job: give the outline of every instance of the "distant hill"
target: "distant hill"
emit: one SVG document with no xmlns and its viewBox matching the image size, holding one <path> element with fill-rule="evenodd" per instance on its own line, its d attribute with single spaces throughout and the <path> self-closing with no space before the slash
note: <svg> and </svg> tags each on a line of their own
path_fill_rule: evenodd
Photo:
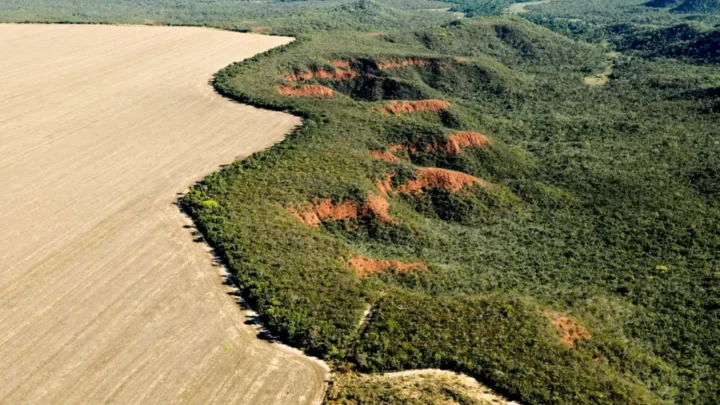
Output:
<svg viewBox="0 0 720 405">
<path fill-rule="evenodd" d="M 681 13 L 709 13 L 720 12 L 720 0 L 687 0 L 677 7 L 671 10 L 674 12 Z M 665 1 L 663 0 L 657 0 L 660 1 Z"/>
<path fill-rule="evenodd" d="M 659 8 L 666 8 L 677 5 L 681 2 L 678 0 L 651 0 L 644 4 L 648 7 Z"/>
<path fill-rule="evenodd" d="M 682 59 L 698 62 L 716 63 L 720 61 L 720 30 L 705 30 L 689 24 L 684 24 L 671 27 L 640 32 L 628 32 L 614 42 L 619 51 L 636 51 L 647 57 L 662 57 Z"/>
</svg>

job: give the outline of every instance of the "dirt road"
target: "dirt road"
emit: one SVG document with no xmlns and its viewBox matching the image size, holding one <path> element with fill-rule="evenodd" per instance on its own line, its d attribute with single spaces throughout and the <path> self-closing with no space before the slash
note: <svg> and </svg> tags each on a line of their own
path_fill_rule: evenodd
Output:
<svg viewBox="0 0 720 405">
<path fill-rule="evenodd" d="M 515 3 L 511 3 L 505 10 L 505 14 L 522 14 L 527 13 L 530 11 L 528 7 L 547 4 L 551 2 L 551 0 L 539 0 L 537 1 L 530 1 Z"/>
<path fill-rule="evenodd" d="M 229 162 L 278 142 L 299 120 L 291 116 L 242 106 L 215 95 L 207 82 L 213 73 L 232 62 L 290 41 L 286 38 L 239 34 L 198 28 L 31 25 L 0 25 L 0 260 L 0 404 L 310 404 L 322 396 L 325 370 L 311 359 L 260 340 L 224 285 L 203 244 L 194 243 L 189 223 L 172 203 L 195 181 Z"/>
</svg>

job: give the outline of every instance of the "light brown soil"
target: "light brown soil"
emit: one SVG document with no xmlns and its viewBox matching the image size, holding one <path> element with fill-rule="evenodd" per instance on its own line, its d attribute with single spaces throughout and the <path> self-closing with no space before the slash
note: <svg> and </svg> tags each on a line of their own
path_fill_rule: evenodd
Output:
<svg viewBox="0 0 720 405">
<path fill-rule="evenodd" d="M 398 192 L 409 193 L 421 193 L 424 188 L 433 187 L 446 190 L 453 192 L 457 192 L 466 187 L 475 186 L 487 187 L 488 185 L 485 181 L 464 173 L 440 168 L 419 168 L 416 175 L 416 179 L 408 181 L 396 189 Z"/>
<path fill-rule="evenodd" d="M 577 340 L 588 340 L 592 338 L 592 334 L 583 326 L 575 320 L 567 316 L 553 312 L 547 311 L 542 314 L 550 320 L 564 344 L 571 348 L 575 348 Z"/>
<path fill-rule="evenodd" d="M 539 1 L 534 1 L 515 3 L 510 4 L 505 10 L 505 14 L 522 14 L 530 12 L 528 7 L 540 5 L 547 4 L 551 2 L 551 0 L 537 0 Z"/>
<path fill-rule="evenodd" d="M 332 390 L 328 391 L 327 405 L 336 405 L 347 404 L 345 398 L 338 399 L 340 392 L 355 394 L 359 397 L 368 398 L 367 403 L 384 403 L 384 395 L 391 394 L 398 402 L 418 404 L 454 405 L 466 404 L 470 403 L 480 405 L 519 405 L 519 403 L 506 399 L 469 376 L 438 369 L 421 369 L 382 374 L 356 374 L 352 373 L 338 374 L 334 378 Z"/>
<path fill-rule="evenodd" d="M 486 148 L 491 142 L 489 138 L 477 132 L 471 132 L 459 132 L 448 136 L 448 141 L 442 148 L 448 154 L 454 155 L 459 154 L 466 148 Z"/>
<path fill-rule="evenodd" d="M 396 156 L 391 153 L 387 151 L 383 151 L 375 150 L 370 152 L 371 156 L 378 159 L 383 160 L 390 162 L 396 162 L 400 160 L 396 157 Z"/>
<path fill-rule="evenodd" d="M 399 114 L 412 113 L 426 111 L 437 111 L 446 110 L 450 105 L 447 101 L 441 100 L 434 100 L 405 101 L 392 101 L 382 106 L 380 112 L 386 114 Z"/>
<path fill-rule="evenodd" d="M 382 223 L 388 223 L 393 221 L 389 214 L 389 204 L 383 196 L 375 195 L 369 195 L 366 200 L 361 204 L 351 200 L 346 200 L 336 204 L 330 198 L 320 199 L 314 199 L 310 207 L 304 210 L 300 210 L 291 206 L 285 208 L 292 216 L 310 227 L 318 227 L 324 222 L 344 220 L 351 220 L 372 215 Z"/>
<path fill-rule="evenodd" d="M 256 27 L 251 27 L 251 31 L 256 32 L 264 32 L 272 30 L 272 28 L 271 27 L 263 26 L 254 26 Z"/>
<path fill-rule="evenodd" d="M 314 211 L 321 221 L 352 219 L 356 219 L 358 215 L 359 207 L 356 202 L 349 200 L 344 201 L 338 204 L 333 204 L 331 199 L 315 200 L 313 204 Z"/>
<path fill-rule="evenodd" d="M 333 66 L 340 69 L 346 69 L 350 67 L 350 65 L 349 61 L 343 60 L 329 60 L 328 62 Z"/>
<path fill-rule="evenodd" d="M 297 82 L 301 81 L 310 80 L 314 78 L 314 76 L 313 72 L 301 71 L 303 72 L 293 73 L 289 73 L 282 75 L 283 80 L 287 81 L 288 82 Z"/>
<path fill-rule="evenodd" d="M 293 97 L 308 98 L 330 98 L 334 96 L 334 91 L 327 87 L 319 85 L 304 85 L 297 87 L 283 85 L 277 86 L 277 90 L 280 94 Z"/>
<path fill-rule="evenodd" d="M 395 270 L 398 272 L 406 272 L 416 270 L 427 270 L 427 266 L 423 263 L 418 262 L 414 263 L 409 263 L 391 260 L 382 260 L 372 259 L 359 255 L 353 255 L 346 264 L 347 268 L 353 271 L 361 277 L 369 277 L 373 275 Z"/>
<path fill-rule="evenodd" d="M 456 155 L 462 153 L 465 148 L 485 148 L 493 142 L 486 136 L 476 132 L 464 131 L 466 132 L 458 132 L 448 136 L 446 141 L 432 145 L 425 145 L 423 149 L 426 152 L 443 152 L 449 155 Z M 414 154 L 418 152 L 418 147 L 411 145 L 392 144 L 388 146 L 388 150 L 393 153 L 408 152 Z M 397 161 L 397 157 L 389 153 L 385 152 L 387 154 L 394 157 Z M 378 158 L 384 158 L 379 156 L 373 155 Z M 387 156 L 383 159 L 387 160 Z"/>
<path fill-rule="evenodd" d="M 610 81 L 610 77 L 613 73 L 614 69 L 614 63 L 611 59 L 616 59 L 620 54 L 616 52 L 611 52 L 607 54 L 607 55 L 610 60 L 606 63 L 605 69 L 600 73 L 596 75 L 584 77 L 583 82 L 587 85 L 591 87 L 600 87 L 605 85 Z"/>
<path fill-rule="evenodd" d="M 385 33 L 375 32 L 371 32 L 364 35 L 367 37 L 379 37 L 385 35 Z"/>
<path fill-rule="evenodd" d="M 392 188 L 392 181 L 393 175 L 391 174 L 386 174 L 382 180 L 376 180 L 375 185 L 383 196 L 387 196 L 389 192 L 393 191 Z"/>
<path fill-rule="evenodd" d="M 313 200 L 311 208 L 306 210 L 299 210 L 294 207 L 286 207 L 287 211 L 296 218 L 307 225 L 312 227 L 316 227 L 320 225 L 324 222 L 351 219 L 357 219 L 360 207 L 355 201 L 347 200 L 335 205 L 329 197 L 325 199 L 317 199 Z"/>
<path fill-rule="evenodd" d="M 288 42 L 288 38 L 242 34 L 198 28 L 55 25 L 0 25 L 0 205 L 0 404 L 310 404 L 323 397 L 325 370 L 313 360 L 259 339 L 220 276 L 204 244 L 194 243 L 189 222 L 173 203 L 187 187 L 224 164 L 274 144 L 301 121 L 289 115 L 255 109 L 218 97 L 207 83 L 214 72 L 233 62 Z"/>
<path fill-rule="evenodd" d="M 378 222 L 382 223 L 389 223 L 394 222 L 392 218 L 389 213 L 390 204 L 383 196 L 379 195 L 369 195 L 363 205 L 362 210 L 362 214 L 365 216 L 373 215 Z"/>
<path fill-rule="evenodd" d="M 407 59 L 400 61 L 383 61 L 378 63 L 376 67 L 380 70 L 383 70 L 397 68 L 412 66 L 424 66 L 428 64 L 428 60 L 418 59 L 414 59 Z"/>
<path fill-rule="evenodd" d="M 286 211 L 294 217 L 308 226 L 312 227 L 316 227 L 321 226 L 322 222 L 318 216 L 313 210 L 301 211 L 293 207 L 285 207 Z"/>
<path fill-rule="evenodd" d="M 353 71 L 349 71 L 338 69 L 337 68 L 334 72 L 329 72 L 322 70 L 314 72 L 314 77 L 318 79 L 332 80 L 336 80 L 340 81 L 345 80 L 351 80 L 357 77 L 357 73 Z"/>
<path fill-rule="evenodd" d="M 316 71 L 314 72 L 304 71 L 296 73 L 288 73 L 281 76 L 286 82 L 293 82 L 305 81 L 313 79 L 335 80 L 339 81 L 346 80 L 351 80 L 357 77 L 357 73 L 350 70 L 343 70 L 339 68 L 332 72 L 328 72 L 323 70 Z"/>
</svg>

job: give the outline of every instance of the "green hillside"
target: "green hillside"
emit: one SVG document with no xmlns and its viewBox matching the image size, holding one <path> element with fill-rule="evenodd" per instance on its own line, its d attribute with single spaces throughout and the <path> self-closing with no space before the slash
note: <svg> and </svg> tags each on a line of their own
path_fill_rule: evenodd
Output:
<svg viewBox="0 0 720 405">
<path fill-rule="evenodd" d="M 673 9 L 674 12 L 683 13 L 715 13 L 720 11 L 720 1 L 716 0 L 687 0 L 677 7 Z"/>
<path fill-rule="evenodd" d="M 660 8 L 665 8 L 675 6 L 677 6 L 679 2 L 680 4 L 680 0 L 652 0 L 644 4 L 649 7 Z"/>
<path fill-rule="evenodd" d="M 518 18 L 470 19 L 429 30 L 387 31 L 382 35 L 347 32 L 315 33 L 285 48 L 227 68 L 215 80 L 220 93 L 262 107 L 291 111 L 305 117 L 305 125 L 278 146 L 236 164 L 196 185 L 182 202 L 237 277 L 239 283 L 268 326 L 282 340 L 362 372 L 434 367 L 461 371 L 526 404 L 586 404 L 715 403 L 718 393 L 718 304 L 720 209 L 716 197 L 716 92 L 720 77 L 717 67 L 619 57 L 609 83 L 600 88 L 583 85 L 583 77 L 603 71 L 608 58 L 599 48 L 571 40 Z M 484 134 L 457 147 L 463 132 Z M 372 309 L 368 323 L 357 327 L 368 304 Z"/>
</svg>

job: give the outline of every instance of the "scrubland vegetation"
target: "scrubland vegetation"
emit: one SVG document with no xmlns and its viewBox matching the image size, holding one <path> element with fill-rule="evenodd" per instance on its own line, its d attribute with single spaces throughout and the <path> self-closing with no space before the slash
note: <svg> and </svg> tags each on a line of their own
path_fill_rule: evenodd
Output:
<svg viewBox="0 0 720 405">
<path fill-rule="evenodd" d="M 527 404 L 712 403 L 717 399 L 717 354 L 718 212 L 715 184 L 717 102 L 713 92 L 720 80 L 716 66 L 656 57 L 635 44 L 613 60 L 614 70 L 606 86 L 589 87 L 582 78 L 602 71 L 609 60 L 604 48 L 568 39 L 514 16 L 465 20 L 428 30 L 388 30 L 380 36 L 349 32 L 316 33 L 282 49 L 226 69 L 216 79 L 217 90 L 241 101 L 304 115 L 306 124 L 276 148 L 238 163 L 197 185 L 183 201 L 211 242 L 218 248 L 268 325 L 288 342 L 361 371 L 384 371 L 434 367 L 467 373 L 511 398 Z M 361 204 L 371 195 L 385 195 L 392 221 L 381 221 L 373 214 L 325 219 L 312 228 L 288 213 L 287 207 L 309 207 L 315 199 L 329 199 L 340 207 L 350 200 Z M 426 264 L 426 269 L 357 276 L 346 263 L 356 254 L 378 259 Z M 446 181 L 425 181 L 419 173 L 435 166 L 479 179 L 454 188 Z M 301 87 L 314 84 L 333 90 L 332 98 L 287 97 L 276 90 L 277 86 Z M 585 331 L 569 346 L 546 313 L 566 317 Z M 488 142 L 448 148 L 452 135 L 468 131 L 483 134 Z M 373 308 L 366 326 L 356 328 L 367 304 Z"/>
<path fill-rule="evenodd" d="M 214 80 L 217 91 L 240 102 L 301 115 L 306 121 L 282 143 L 214 174 L 192 188 L 181 202 L 230 269 L 266 325 L 284 341 L 333 362 L 338 367 L 367 373 L 433 367 L 467 373 L 509 398 L 525 404 L 715 404 L 720 400 L 720 142 L 717 132 L 720 101 L 717 35 L 712 14 L 698 18 L 631 0 L 607 2 L 554 0 L 522 18 L 513 16 L 466 18 L 395 4 L 362 0 L 338 5 L 324 4 L 305 15 L 267 18 L 274 32 L 298 34 L 295 43 L 223 69 Z M 363 404 L 357 398 L 378 398 L 371 383 L 338 391 L 332 400 Z M 424 264 L 420 266 L 387 265 L 385 271 L 355 272 L 351 262 L 357 256 L 395 263 Z M 490 2 L 458 2 L 452 7 L 470 16 L 502 12 Z M 588 87 L 583 79 L 605 71 L 609 63 L 613 68 L 606 84 Z M 382 201 L 383 210 L 367 209 L 368 201 Z M 372 309 L 366 322 L 357 327 L 368 304 Z"/>
</svg>

